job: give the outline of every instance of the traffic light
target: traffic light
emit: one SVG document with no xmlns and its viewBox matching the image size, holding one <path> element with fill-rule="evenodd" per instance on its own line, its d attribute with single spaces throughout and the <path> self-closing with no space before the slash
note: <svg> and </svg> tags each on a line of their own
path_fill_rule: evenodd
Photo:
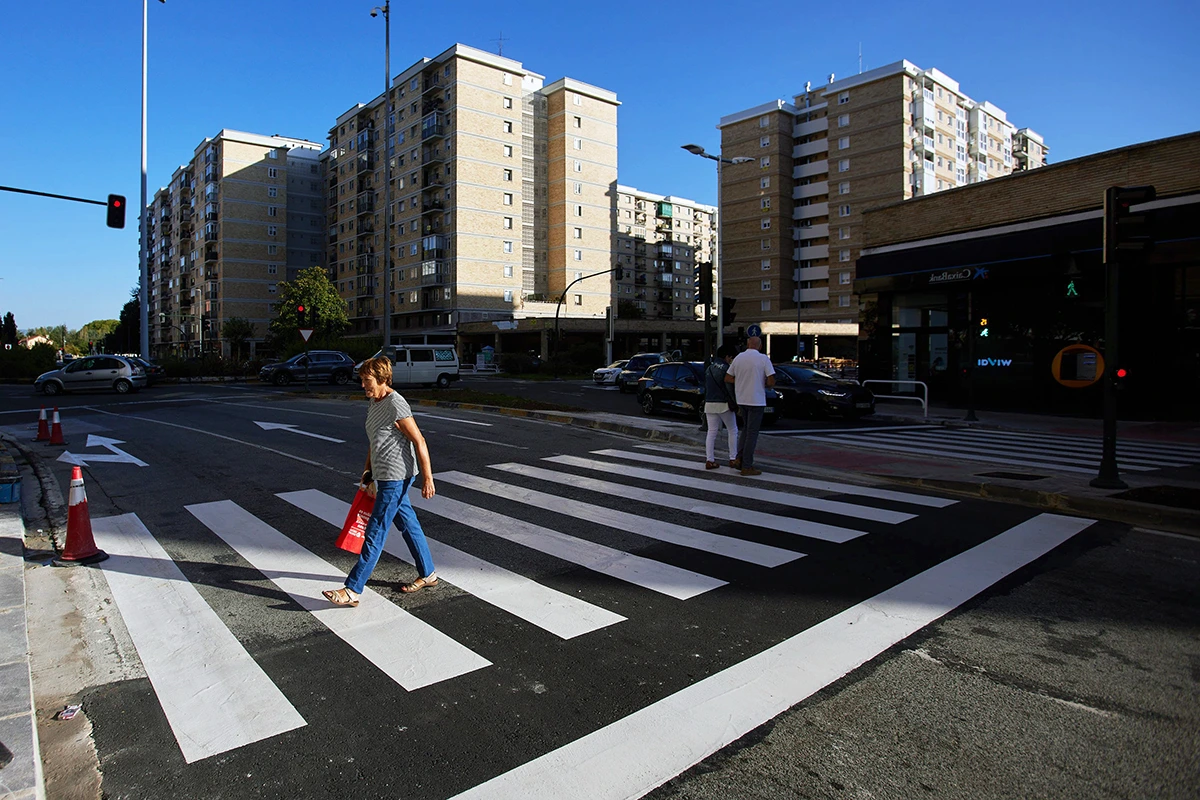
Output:
<svg viewBox="0 0 1200 800">
<path fill-rule="evenodd" d="M 1139 253 L 1149 250 L 1153 245 L 1152 216 L 1151 212 L 1132 213 L 1132 206 L 1151 202 L 1157 197 L 1154 186 L 1135 186 L 1131 187 L 1111 187 L 1106 190 L 1104 214 L 1105 222 L 1104 254 L 1106 263 L 1117 258 L 1117 253 Z"/>
<path fill-rule="evenodd" d="M 712 284 L 713 280 L 713 270 L 711 262 L 697 262 L 694 266 L 694 301 L 696 305 L 711 305 L 713 300 Z"/>
<path fill-rule="evenodd" d="M 309 327 L 315 328 L 319 328 L 319 317 L 317 307 L 310 307 L 306 309 L 309 322 Z"/>
<path fill-rule="evenodd" d="M 622 280 L 625 276 L 623 268 L 617 267 L 619 268 L 615 268 L 613 272 L 615 280 Z"/>
<path fill-rule="evenodd" d="M 299 328 L 308 328 L 307 319 L 307 310 L 305 305 L 301 304 L 297 304 L 296 308 L 297 318 L 297 324 Z"/>
<path fill-rule="evenodd" d="M 1128 375 L 1128 370 L 1123 367 L 1117 367 L 1114 372 L 1114 387 L 1119 390 L 1124 388 L 1125 386 Z"/>
<path fill-rule="evenodd" d="M 124 196 L 109 193 L 107 201 L 107 227 L 122 229 L 125 227 L 126 208 L 126 201 Z"/>
<path fill-rule="evenodd" d="M 733 324 L 736 318 L 736 314 L 733 309 L 737 302 L 736 298 L 723 297 L 721 302 L 722 324 L 722 328 L 727 327 Z"/>
<path fill-rule="evenodd" d="M 987 318 L 979 318 L 979 327 L 978 336 L 981 338 L 989 338 L 989 327 Z"/>
</svg>

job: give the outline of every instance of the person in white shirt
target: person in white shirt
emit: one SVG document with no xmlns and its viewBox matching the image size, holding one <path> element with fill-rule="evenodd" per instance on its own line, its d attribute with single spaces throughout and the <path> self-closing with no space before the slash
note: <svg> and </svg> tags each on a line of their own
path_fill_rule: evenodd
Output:
<svg viewBox="0 0 1200 800">
<path fill-rule="evenodd" d="M 744 424 L 740 430 L 738 456 L 733 466 L 740 469 L 743 476 L 753 476 L 762 474 L 753 464 L 758 435 L 766 405 L 766 388 L 775 386 L 774 370 L 769 358 L 761 352 L 762 343 L 760 337 L 748 337 L 746 350 L 735 357 L 726 374 L 725 381 L 734 384 L 735 394 L 739 409 L 744 409 Z"/>
</svg>

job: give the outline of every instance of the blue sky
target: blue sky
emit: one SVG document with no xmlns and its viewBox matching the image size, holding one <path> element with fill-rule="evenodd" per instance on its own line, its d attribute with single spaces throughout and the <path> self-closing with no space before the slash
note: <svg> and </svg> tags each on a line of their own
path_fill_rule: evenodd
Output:
<svg viewBox="0 0 1200 800">
<path fill-rule="evenodd" d="M 874 2 L 810 5 L 815 9 L 839 8 L 837 20 L 806 17 L 805 4 L 769 2 L 746 6 L 702 0 L 672 6 L 601 3 L 526 2 L 516 5 L 447 0 L 437 3 L 397 3 L 392 12 L 392 74 L 457 42 L 494 52 L 503 33 L 503 53 L 553 81 L 564 75 L 615 91 L 619 99 L 619 181 L 649 191 L 715 203 L 715 174 L 710 164 L 678 149 L 690 141 L 715 149 L 719 117 L 778 98 L 788 100 L 810 80 L 816 85 L 858 72 L 860 41 L 866 70 L 906 58 L 922 68 L 936 67 L 957 80 L 967 95 L 1002 107 L 1017 127 L 1031 127 L 1047 138 L 1052 162 L 1199 129 L 1200 5 L 1194 2 L 905 4 Z M 12 311 L 20 328 L 65 324 L 74 329 L 94 319 L 115 318 L 139 276 L 135 213 L 140 189 L 141 2 L 137 0 L 58 0 L 6 4 L 0 99 L 0 185 L 99 199 L 116 192 L 130 198 L 130 221 L 124 232 L 105 228 L 103 207 L 0 192 L 0 314 Z M 150 0 L 148 180 L 151 195 L 202 139 L 226 128 L 322 141 L 337 115 L 383 91 L 383 22 L 369 16 L 373 1 Z M 755 20 L 783 18 L 785 24 L 762 27 Z"/>
</svg>

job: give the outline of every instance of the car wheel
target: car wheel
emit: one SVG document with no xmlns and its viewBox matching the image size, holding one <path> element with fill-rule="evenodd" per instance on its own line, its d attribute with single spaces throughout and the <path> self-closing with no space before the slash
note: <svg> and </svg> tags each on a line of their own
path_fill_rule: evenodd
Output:
<svg viewBox="0 0 1200 800">
<path fill-rule="evenodd" d="M 291 381 L 291 376 L 285 372 L 281 372 L 274 377 L 275 386 L 287 386 Z"/>
<path fill-rule="evenodd" d="M 656 403 L 653 394 L 647 391 L 642 394 L 640 401 L 641 408 L 644 414 L 649 415 L 655 414 L 656 410 Z"/>
<path fill-rule="evenodd" d="M 118 379 L 114 384 L 113 389 L 119 394 L 127 394 L 133 389 L 132 385 L 128 380 L 122 379 Z"/>
<path fill-rule="evenodd" d="M 54 396 L 59 395 L 62 391 L 62 387 L 54 381 L 47 381 L 43 386 L 43 393 L 48 396 Z"/>
<path fill-rule="evenodd" d="M 438 376 L 436 384 L 437 388 L 441 389 L 445 389 L 450 386 L 451 382 L 449 375 L 445 374 L 442 374 Z"/>
<path fill-rule="evenodd" d="M 617 380 L 615 382 L 619 391 L 619 392 L 623 394 L 627 392 L 626 385 L 623 381 Z"/>
<path fill-rule="evenodd" d="M 339 386 L 343 386 L 349 383 L 350 377 L 348 373 L 343 371 L 333 373 L 333 383 Z"/>
</svg>

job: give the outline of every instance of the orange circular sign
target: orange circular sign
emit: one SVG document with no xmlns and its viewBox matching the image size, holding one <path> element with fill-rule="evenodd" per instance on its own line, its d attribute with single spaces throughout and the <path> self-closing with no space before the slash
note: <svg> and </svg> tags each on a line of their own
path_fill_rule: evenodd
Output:
<svg viewBox="0 0 1200 800">
<path fill-rule="evenodd" d="M 1070 388 L 1083 388 L 1095 384 L 1103 376 L 1105 365 L 1103 355 L 1096 349 L 1086 345 L 1076 344 L 1065 347 L 1054 356 L 1051 366 L 1052 376 L 1061 384 Z"/>
</svg>

